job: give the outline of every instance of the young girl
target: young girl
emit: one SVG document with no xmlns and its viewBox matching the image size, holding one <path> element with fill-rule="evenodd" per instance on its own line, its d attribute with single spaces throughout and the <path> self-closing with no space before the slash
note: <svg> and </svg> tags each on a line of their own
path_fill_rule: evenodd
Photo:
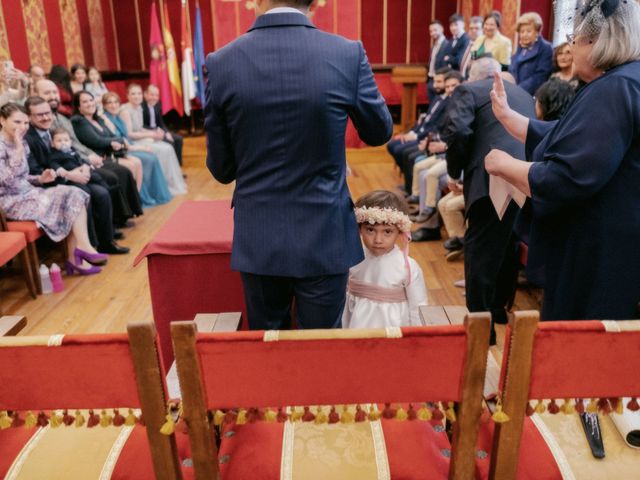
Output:
<svg viewBox="0 0 640 480">
<path fill-rule="evenodd" d="M 350 269 L 347 297 L 342 321 L 344 328 L 369 328 L 409 326 L 421 325 L 418 307 L 427 304 L 427 295 L 422 271 L 417 262 L 408 256 L 411 222 L 408 217 L 408 208 L 405 202 L 391 192 L 380 190 L 367 193 L 357 201 L 355 212 L 365 250 L 365 260 Z M 395 244 L 399 236 L 403 237 L 404 247 L 401 251 Z"/>
</svg>

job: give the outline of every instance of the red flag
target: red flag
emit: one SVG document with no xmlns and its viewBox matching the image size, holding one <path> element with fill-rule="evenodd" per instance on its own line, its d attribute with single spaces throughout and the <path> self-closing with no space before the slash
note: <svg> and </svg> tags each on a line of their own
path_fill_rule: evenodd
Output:
<svg viewBox="0 0 640 480">
<path fill-rule="evenodd" d="M 164 2 L 164 20 L 163 31 L 164 43 L 167 56 L 167 68 L 173 107 L 182 117 L 184 114 L 184 109 L 182 95 L 182 88 L 180 74 L 180 69 L 178 65 L 177 54 L 173 38 L 170 29 L 167 2 Z"/>
<path fill-rule="evenodd" d="M 151 55 L 151 59 L 149 67 L 150 73 L 150 83 L 155 85 L 159 88 L 162 107 L 162 113 L 165 114 L 174 108 L 167 69 L 167 64 L 164 44 L 162 37 L 161 30 L 156 11 L 156 5 L 153 1 L 151 9 L 151 17 L 150 40 L 149 40 Z"/>
</svg>

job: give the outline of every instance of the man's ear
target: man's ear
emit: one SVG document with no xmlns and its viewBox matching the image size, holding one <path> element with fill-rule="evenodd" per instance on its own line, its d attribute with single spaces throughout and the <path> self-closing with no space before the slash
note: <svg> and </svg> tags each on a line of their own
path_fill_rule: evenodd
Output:
<svg viewBox="0 0 640 480">
<path fill-rule="evenodd" d="M 310 18 L 314 15 L 316 10 L 318 7 L 319 0 L 313 0 L 313 1 L 309 7 L 308 11 L 308 15 Z"/>
</svg>

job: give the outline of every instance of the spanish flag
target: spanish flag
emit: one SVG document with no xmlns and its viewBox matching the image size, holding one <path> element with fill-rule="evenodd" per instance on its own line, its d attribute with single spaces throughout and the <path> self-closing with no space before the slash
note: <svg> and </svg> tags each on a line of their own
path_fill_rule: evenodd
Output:
<svg viewBox="0 0 640 480">
<path fill-rule="evenodd" d="M 151 62 L 149 66 L 150 76 L 150 83 L 158 87 L 161 97 L 162 115 L 173 109 L 171 90 L 167 72 L 167 64 L 164 44 L 162 40 L 161 29 L 156 12 L 156 5 L 153 1 L 151 9 L 150 42 L 149 40 Z"/>
<path fill-rule="evenodd" d="M 182 116 L 184 115 L 184 107 L 182 97 L 182 91 L 180 74 L 174 41 L 169 26 L 169 18 L 167 6 L 167 2 L 164 2 L 163 8 L 164 12 L 163 27 L 163 36 L 165 48 L 167 56 L 167 63 L 171 97 L 172 97 L 173 108 Z"/>
</svg>

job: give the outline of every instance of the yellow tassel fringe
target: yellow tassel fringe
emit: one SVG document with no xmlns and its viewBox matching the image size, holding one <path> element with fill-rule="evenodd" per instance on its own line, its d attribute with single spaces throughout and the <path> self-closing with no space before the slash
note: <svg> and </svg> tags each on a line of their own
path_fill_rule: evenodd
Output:
<svg viewBox="0 0 640 480">
<path fill-rule="evenodd" d="M 61 426 L 62 424 L 62 416 L 59 415 L 54 411 L 53 410 L 50 416 L 50 420 L 49 423 L 52 428 L 57 428 Z"/>
<path fill-rule="evenodd" d="M 418 419 L 423 421 L 427 421 L 431 420 L 432 416 L 432 412 L 426 405 L 422 405 L 424 406 L 420 408 L 417 413 L 417 417 Z"/>
<path fill-rule="evenodd" d="M 586 411 L 589 413 L 596 413 L 598 410 L 597 404 L 597 400 L 595 398 L 591 398 L 586 408 Z"/>
<path fill-rule="evenodd" d="M 26 416 L 25 419 L 25 425 L 24 423 L 25 428 L 32 428 L 36 426 L 37 422 L 37 417 L 30 411 L 28 411 Z"/>
<path fill-rule="evenodd" d="M 341 423 L 353 423 L 355 420 L 353 413 L 349 411 L 347 406 L 346 405 L 343 407 L 343 411 L 340 418 Z"/>
<path fill-rule="evenodd" d="M 113 416 L 109 414 L 103 409 L 101 413 L 100 421 L 100 425 L 103 427 L 107 427 L 111 425 L 112 424 Z"/>
<path fill-rule="evenodd" d="M 396 417 L 395 415 L 396 420 L 403 421 L 407 420 L 408 416 L 407 412 L 401 407 L 399 407 L 396 411 Z"/>
<path fill-rule="evenodd" d="M 224 420 L 225 414 L 225 413 L 220 410 L 216 410 L 213 417 L 213 422 L 214 426 L 221 426 Z"/>
<path fill-rule="evenodd" d="M 133 409 L 129 409 L 127 417 L 125 419 L 125 425 L 128 426 L 133 426 L 137 423 L 137 419 L 133 411 Z"/>
<path fill-rule="evenodd" d="M 500 397 L 501 396 L 497 396 L 496 411 L 493 413 L 492 418 L 495 423 L 505 423 L 510 420 L 509 416 L 503 411 L 502 404 Z M 536 406 L 536 412 L 538 407 Z"/>
<path fill-rule="evenodd" d="M 315 420 L 314 419 L 315 424 L 323 424 L 328 422 L 328 417 L 321 407 L 317 407 L 316 411 Z"/>
<path fill-rule="evenodd" d="M 448 407 L 445 411 L 445 417 L 452 423 L 456 422 L 457 419 L 454 407 L 454 403 L 452 402 L 448 402 Z"/>
<path fill-rule="evenodd" d="M 276 412 L 269 408 L 264 413 L 264 420 L 268 423 L 275 423 L 277 419 L 277 414 Z"/>
<path fill-rule="evenodd" d="M 8 412 L 6 411 L 0 411 L 0 430 L 2 430 L 6 429 L 10 427 L 12 423 L 12 419 L 8 416 Z"/>
<path fill-rule="evenodd" d="M 240 409 L 237 416 L 236 420 L 236 424 L 239 425 L 243 425 L 247 423 L 247 416 L 246 418 L 247 411 L 244 409 Z"/>
<path fill-rule="evenodd" d="M 541 414 L 545 412 L 546 411 L 546 407 L 542 400 L 538 400 L 538 401 L 534 409 L 536 413 Z"/>
<path fill-rule="evenodd" d="M 368 418 L 371 421 L 377 421 L 380 419 L 381 415 L 380 411 L 373 405 L 371 405 L 369 409 Z"/>
</svg>

